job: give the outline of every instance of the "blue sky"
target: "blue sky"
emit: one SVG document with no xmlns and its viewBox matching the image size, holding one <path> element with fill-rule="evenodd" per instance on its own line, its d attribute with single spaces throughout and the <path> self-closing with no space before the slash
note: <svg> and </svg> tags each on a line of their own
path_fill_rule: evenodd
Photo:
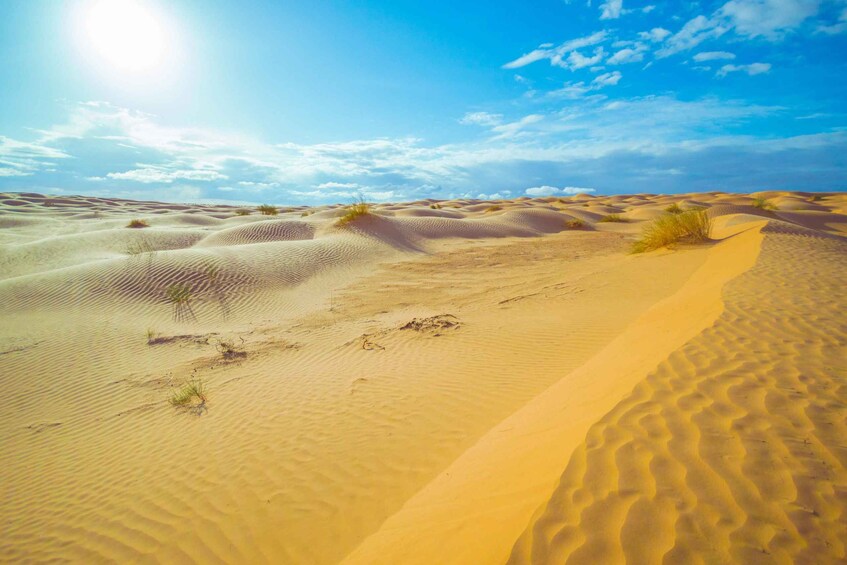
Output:
<svg viewBox="0 0 847 565">
<path fill-rule="evenodd" d="M 359 195 L 375 202 L 458 197 L 490 198 L 571 193 L 585 189 L 600 194 L 641 192 L 748 191 L 768 189 L 845 190 L 847 181 L 847 0 L 736 0 L 711 2 L 587 1 L 412 2 L 407 0 L 240 2 L 125 0 L 0 0 L 0 190 L 184 201 L 221 201 L 311 204 L 349 201 Z"/>
</svg>

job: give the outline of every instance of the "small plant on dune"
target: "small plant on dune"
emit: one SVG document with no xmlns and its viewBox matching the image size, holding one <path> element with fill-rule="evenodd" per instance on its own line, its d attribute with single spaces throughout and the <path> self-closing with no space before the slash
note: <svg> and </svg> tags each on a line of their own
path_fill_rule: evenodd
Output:
<svg viewBox="0 0 847 565">
<path fill-rule="evenodd" d="M 307 210 L 305 212 L 304 210 L 301 214 L 300 213 L 301 217 L 305 217 L 310 215 L 314 212 Z"/>
<path fill-rule="evenodd" d="M 127 255 L 134 256 L 146 253 L 154 253 L 156 250 L 152 243 L 142 233 L 141 236 L 137 241 L 132 241 L 126 244 L 124 250 Z"/>
<path fill-rule="evenodd" d="M 814 202 L 822 201 L 824 197 L 825 196 L 821 195 L 817 194 L 819 195 L 814 195 L 811 197 L 811 201 Z"/>
<path fill-rule="evenodd" d="M 188 284 L 182 283 L 176 283 L 167 287 L 165 293 L 168 300 L 173 306 L 174 311 L 173 316 L 176 321 L 182 321 L 188 318 L 196 319 L 191 305 L 192 293 L 192 289 Z"/>
<path fill-rule="evenodd" d="M 340 217 L 336 224 L 339 226 L 343 226 L 363 216 L 371 214 L 371 206 L 361 198 L 360 199 L 347 207 L 344 215 Z"/>
<path fill-rule="evenodd" d="M 503 207 L 499 205 L 494 205 L 485 209 L 484 213 L 494 212 L 498 211 L 503 210 Z"/>
<path fill-rule="evenodd" d="M 752 203 L 753 207 L 763 210 L 775 210 L 778 208 L 772 203 L 767 199 L 760 197 L 755 197 Z"/>
<path fill-rule="evenodd" d="M 708 241 L 711 229 L 711 219 L 705 210 L 690 210 L 677 214 L 668 214 L 660 216 L 645 228 L 640 239 L 633 244 L 632 253 L 639 253 L 670 246 L 677 242 L 684 241 L 694 243 Z"/>
<path fill-rule="evenodd" d="M 144 220 L 137 219 L 133 219 L 128 223 L 126 227 L 129 228 L 145 228 L 149 227 L 149 224 Z"/>
<path fill-rule="evenodd" d="M 200 379 L 193 379 L 186 382 L 178 389 L 173 392 L 169 400 L 170 404 L 175 407 L 191 407 L 189 406 L 199 407 L 204 406 L 207 400 L 205 387 Z"/>
<path fill-rule="evenodd" d="M 609 214 L 599 219 L 598 222 L 603 223 L 624 223 L 628 221 L 619 214 Z"/>
<path fill-rule="evenodd" d="M 663 210 L 668 213 L 675 214 L 679 214 L 683 212 L 683 210 L 676 201 L 670 205 Z"/>
<path fill-rule="evenodd" d="M 437 203 L 434 203 L 429 206 L 432 209 L 441 209 L 442 207 L 441 205 Z"/>
<path fill-rule="evenodd" d="M 566 222 L 566 226 L 571 229 L 581 229 L 585 227 L 586 223 L 580 219 L 576 218 L 570 220 Z"/>
<path fill-rule="evenodd" d="M 158 337 L 158 332 L 157 332 L 152 328 L 148 328 L 146 332 L 147 342 L 148 345 L 152 345 L 156 340 Z"/>
<path fill-rule="evenodd" d="M 238 216 L 245 216 L 250 215 L 250 211 L 246 209 L 237 209 L 234 213 Z"/>
<path fill-rule="evenodd" d="M 257 209 L 262 215 L 275 216 L 279 213 L 278 209 L 274 206 L 266 204 L 262 204 Z"/>
</svg>

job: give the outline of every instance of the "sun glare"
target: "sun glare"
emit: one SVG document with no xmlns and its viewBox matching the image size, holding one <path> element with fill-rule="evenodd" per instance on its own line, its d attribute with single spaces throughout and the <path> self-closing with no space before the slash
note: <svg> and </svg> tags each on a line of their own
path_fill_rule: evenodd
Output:
<svg viewBox="0 0 847 565">
<path fill-rule="evenodd" d="M 143 3 L 132 0 L 96 0 L 90 5 L 84 18 L 84 36 L 96 55 L 107 61 L 115 68 L 126 71 L 143 71 L 153 69 L 161 65 L 165 55 L 166 39 L 162 23 Z"/>
</svg>

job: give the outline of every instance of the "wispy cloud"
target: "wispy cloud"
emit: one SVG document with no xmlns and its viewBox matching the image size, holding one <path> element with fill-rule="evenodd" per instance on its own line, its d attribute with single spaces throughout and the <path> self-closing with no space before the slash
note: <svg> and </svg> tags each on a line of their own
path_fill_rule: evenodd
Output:
<svg viewBox="0 0 847 565">
<path fill-rule="evenodd" d="M 600 5 L 601 14 L 600 17 L 601 20 L 616 19 L 620 17 L 623 5 L 622 0 L 607 0 Z"/>
<path fill-rule="evenodd" d="M 590 188 L 567 186 L 562 188 L 558 188 L 553 186 L 546 185 L 542 186 L 527 188 L 524 193 L 529 196 L 538 197 L 558 195 L 571 195 L 596 192 L 596 189 Z"/>
<path fill-rule="evenodd" d="M 520 68 L 535 62 L 543 60 L 549 60 L 551 65 L 566 68 L 572 68 L 572 62 L 568 60 L 570 55 L 577 52 L 577 50 L 596 45 L 605 41 L 607 37 L 607 31 L 602 30 L 587 36 L 567 41 L 555 47 L 551 44 L 543 44 L 538 48 L 514 60 L 503 65 L 503 68 L 508 69 Z M 582 56 L 578 54 L 577 58 Z"/>
<path fill-rule="evenodd" d="M 699 62 L 703 62 L 717 60 L 731 60 L 736 58 L 735 54 L 729 52 L 723 51 L 713 51 L 711 52 L 704 52 L 698 53 L 694 55 L 693 60 Z"/>
<path fill-rule="evenodd" d="M 467 125 L 492 126 L 499 125 L 502 121 L 503 116 L 500 114 L 494 114 L 482 111 L 476 112 L 468 112 L 458 121 L 462 124 Z"/>
<path fill-rule="evenodd" d="M 728 64 L 721 67 L 716 74 L 720 77 L 724 77 L 730 73 L 737 72 L 743 72 L 751 76 L 767 73 L 771 70 L 772 66 L 768 63 L 753 63 L 746 65 L 740 65 Z"/>
</svg>

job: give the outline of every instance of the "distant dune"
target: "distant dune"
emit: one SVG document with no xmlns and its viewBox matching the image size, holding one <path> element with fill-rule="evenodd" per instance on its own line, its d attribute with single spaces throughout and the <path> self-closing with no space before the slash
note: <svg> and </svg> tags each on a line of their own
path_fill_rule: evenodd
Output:
<svg viewBox="0 0 847 565">
<path fill-rule="evenodd" d="M 847 193 L 766 192 L 747 195 L 714 192 L 677 195 L 578 196 L 493 201 L 455 200 L 373 205 L 356 213 L 345 206 L 255 208 L 0 192 L 0 486 L 0 561 L 310 563 L 834 563 L 847 558 Z M 643 253 L 631 253 L 645 228 L 669 225 L 677 242 Z M 670 216 L 708 223 L 706 240 L 672 222 Z"/>
</svg>

